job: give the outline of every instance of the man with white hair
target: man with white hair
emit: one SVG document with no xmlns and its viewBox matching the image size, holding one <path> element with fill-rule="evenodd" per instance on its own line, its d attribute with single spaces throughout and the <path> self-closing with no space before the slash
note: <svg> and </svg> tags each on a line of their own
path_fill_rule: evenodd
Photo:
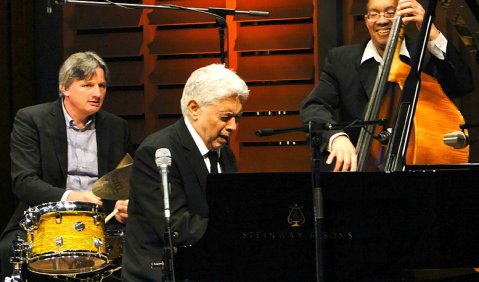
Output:
<svg viewBox="0 0 479 282">
<path fill-rule="evenodd" d="M 160 148 L 167 148 L 171 153 L 172 162 L 169 170 L 168 179 L 171 184 L 170 203 L 172 232 L 178 233 L 174 240 L 175 245 L 191 245 L 198 241 L 206 230 L 208 219 L 208 210 L 206 198 L 206 181 L 208 173 L 237 172 L 235 156 L 226 144 L 237 126 L 243 105 L 249 94 L 246 83 L 233 72 L 222 65 L 214 64 L 199 69 L 193 72 L 185 85 L 181 102 L 183 117 L 174 124 L 147 137 L 138 148 L 130 177 L 130 189 L 128 211 L 129 215 L 123 253 L 122 281 L 162 281 L 162 268 L 153 266 L 164 260 L 164 240 L 165 226 L 164 203 L 161 177 L 155 162 L 155 152 Z"/>
</svg>

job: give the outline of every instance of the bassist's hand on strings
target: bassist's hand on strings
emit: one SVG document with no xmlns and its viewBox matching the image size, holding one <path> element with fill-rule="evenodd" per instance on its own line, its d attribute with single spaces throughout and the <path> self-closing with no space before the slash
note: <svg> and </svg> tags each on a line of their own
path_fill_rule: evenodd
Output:
<svg viewBox="0 0 479 282">
<path fill-rule="evenodd" d="M 330 164 L 336 159 L 335 165 L 333 171 L 337 172 L 338 171 L 357 171 L 357 156 L 355 148 L 347 136 L 338 136 L 332 141 L 331 146 L 331 151 L 326 161 L 327 164 Z"/>
<path fill-rule="evenodd" d="M 397 7 L 397 16 L 403 16 L 402 21 L 406 25 L 410 22 L 414 22 L 419 31 L 424 20 L 425 10 L 422 5 L 415 0 L 399 0 Z M 429 37 L 429 41 L 432 41 L 438 38 L 440 31 L 436 28 L 434 24 L 432 24 L 430 33 Z"/>
</svg>

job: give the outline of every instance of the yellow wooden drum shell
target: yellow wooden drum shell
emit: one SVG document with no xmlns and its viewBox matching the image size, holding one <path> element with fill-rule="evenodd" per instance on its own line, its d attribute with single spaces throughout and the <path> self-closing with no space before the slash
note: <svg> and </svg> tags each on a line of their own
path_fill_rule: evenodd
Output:
<svg viewBox="0 0 479 282">
<path fill-rule="evenodd" d="M 65 205 L 59 204 L 52 209 L 57 211 L 50 211 L 52 208 L 37 207 L 33 209 L 39 218 L 35 228 L 27 232 L 27 238 L 30 248 L 27 254 L 28 268 L 34 272 L 44 274 L 64 274 L 83 273 L 95 271 L 107 266 L 108 260 L 106 253 L 105 225 L 104 221 L 105 215 L 96 209 L 93 204 L 83 203 L 74 204 L 65 208 Z"/>
</svg>

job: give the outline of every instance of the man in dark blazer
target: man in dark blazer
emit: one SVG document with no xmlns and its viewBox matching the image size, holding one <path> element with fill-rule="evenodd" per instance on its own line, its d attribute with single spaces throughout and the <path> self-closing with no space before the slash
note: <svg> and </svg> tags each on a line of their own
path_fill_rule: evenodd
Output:
<svg viewBox="0 0 479 282">
<path fill-rule="evenodd" d="M 227 145 L 228 140 L 237 126 L 243 103 L 247 98 L 249 92 L 244 81 L 222 65 L 210 65 L 194 71 L 185 85 L 181 102 L 183 117 L 174 124 L 147 137 L 136 151 L 134 164 L 130 177 L 130 188 L 128 211 L 129 217 L 126 229 L 125 246 L 123 252 L 122 281 L 134 282 L 163 281 L 163 273 L 158 264 L 164 261 L 165 214 L 162 181 L 155 159 L 155 154 L 158 149 L 165 148 L 170 151 L 172 161 L 168 176 L 171 189 L 169 198 L 171 214 L 171 222 L 172 232 L 178 233 L 173 242 L 177 246 L 185 246 L 193 244 L 199 240 L 206 230 L 208 219 L 208 208 L 206 198 L 206 180 L 208 173 L 216 171 L 221 172 L 236 172 L 237 168 L 234 155 Z M 218 154 L 219 162 L 215 165 L 210 154 Z"/>
<path fill-rule="evenodd" d="M 2 235 L 0 244 L 2 281 L 5 276 L 10 276 L 12 271 L 9 261 L 12 241 L 18 233 L 25 239 L 25 231 L 19 227 L 19 222 L 23 217 L 23 212 L 29 208 L 45 203 L 63 201 L 79 201 L 102 205 L 102 200 L 91 192 L 91 184 L 107 172 L 112 171 L 131 148 L 129 128 L 126 121 L 100 109 L 106 94 L 106 87 L 109 75 L 107 66 L 99 56 L 92 52 L 75 53 L 65 61 L 60 71 L 59 84 L 61 98 L 53 102 L 28 107 L 18 111 L 15 118 L 11 135 L 11 170 L 14 193 L 19 200 L 18 206 Z M 115 208 L 119 209 L 115 219 L 124 224 L 127 218 L 127 199 L 115 202 Z"/>
<path fill-rule="evenodd" d="M 389 35 L 393 18 L 402 14 L 404 23 L 413 22 L 420 29 L 424 16 L 424 9 L 416 0 L 386 0 L 369 0 L 365 20 L 371 40 L 362 44 L 351 45 L 334 48 L 328 52 L 319 82 L 302 104 L 300 114 L 302 123 L 313 122 L 324 123 L 351 122 L 358 119 L 362 120 L 372 91 L 378 70 Z M 429 38 L 428 51 L 424 60 L 424 71 L 437 78 L 445 93 L 451 98 L 463 96 L 474 88 L 469 68 L 462 61 L 458 53 L 433 24 Z M 324 131 L 321 136 L 322 140 L 321 151 L 330 153 L 325 163 L 332 164 L 335 159 L 333 171 L 356 171 L 357 157 L 354 145 L 359 134 L 359 129 L 351 129 L 346 133 L 340 130 Z M 414 54 L 415 42 L 407 37 L 400 53 L 402 59 L 407 62 Z M 337 119 L 337 109 L 340 115 Z"/>
</svg>

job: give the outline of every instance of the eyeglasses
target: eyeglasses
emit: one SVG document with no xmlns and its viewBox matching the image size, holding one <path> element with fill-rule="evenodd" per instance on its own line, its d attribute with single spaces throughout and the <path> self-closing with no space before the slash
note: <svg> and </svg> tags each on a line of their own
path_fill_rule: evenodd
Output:
<svg viewBox="0 0 479 282">
<path fill-rule="evenodd" d="M 242 112 L 236 115 L 230 114 L 223 114 L 219 115 L 220 120 L 226 123 L 227 122 L 234 118 L 236 124 L 237 123 L 238 123 L 243 113 Z"/>
<path fill-rule="evenodd" d="M 371 11 L 367 14 L 365 16 L 366 20 L 370 22 L 374 22 L 380 19 L 382 15 L 385 19 L 393 20 L 396 16 L 396 11 L 394 10 L 388 10 L 380 13 L 379 13 L 375 11 Z"/>
</svg>

